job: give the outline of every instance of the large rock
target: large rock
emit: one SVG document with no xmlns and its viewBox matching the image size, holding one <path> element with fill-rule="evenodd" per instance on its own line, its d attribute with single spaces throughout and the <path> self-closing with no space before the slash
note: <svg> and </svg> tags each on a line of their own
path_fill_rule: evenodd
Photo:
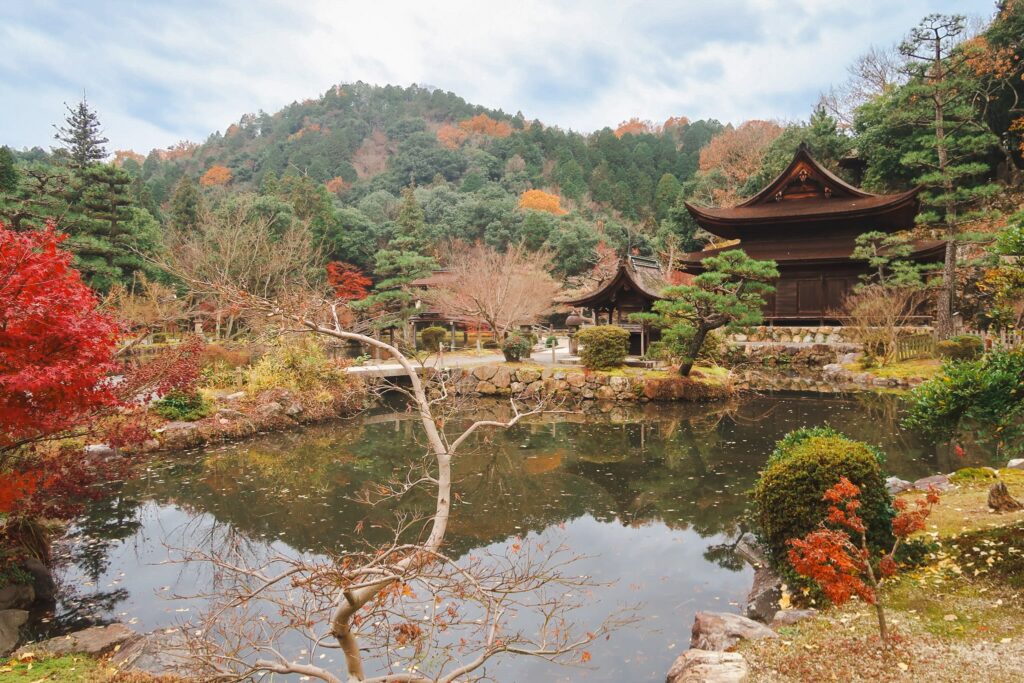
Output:
<svg viewBox="0 0 1024 683">
<path fill-rule="evenodd" d="M 731 649 L 741 640 L 755 640 L 763 638 L 778 638 L 777 634 L 765 625 L 738 614 L 700 611 L 695 616 L 691 636 L 690 647 L 704 650 L 723 651 Z"/>
<path fill-rule="evenodd" d="M 0 657 L 6 657 L 15 647 L 19 640 L 21 626 L 27 622 L 29 615 L 27 611 L 19 609 L 9 609 L 0 611 Z"/>
<path fill-rule="evenodd" d="M 492 395 L 497 393 L 497 388 L 494 384 L 489 381 L 479 381 L 476 388 L 477 392 L 483 395 Z"/>
<path fill-rule="evenodd" d="M 582 373 L 569 373 L 566 377 L 566 381 L 571 387 L 580 388 L 586 384 L 586 376 Z"/>
<path fill-rule="evenodd" d="M 36 655 L 44 654 L 58 656 L 79 653 L 94 656 L 100 656 L 139 637 L 137 633 L 123 624 L 115 623 L 110 625 L 92 627 L 63 636 L 50 639 L 22 647 L 15 653 L 15 657 L 21 657 L 30 653 Z"/>
<path fill-rule="evenodd" d="M 910 482 L 894 476 L 891 476 L 886 479 L 886 488 L 890 495 L 894 496 L 913 488 L 914 484 Z"/>
<path fill-rule="evenodd" d="M 192 658 L 183 632 L 179 629 L 167 629 L 153 632 L 132 640 L 117 651 L 110 660 L 110 665 L 123 672 L 140 672 L 153 676 L 172 676 L 187 678 L 191 672 Z"/>
<path fill-rule="evenodd" d="M 106 444 L 92 444 L 85 446 L 84 452 L 88 455 L 98 457 L 113 457 L 117 452 L 110 446 Z"/>
<path fill-rule="evenodd" d="M 1024 458 L 1018 458 L 1016 459 L 1012 459 L 1008 461 L 1006 467 L 1016 469 L 1024 469 Z"/>
<path fill-rule="evenodd" d="M 751 532 L 747 532 L 736 542 L 735 552 L 743 559 L 755 569 L 768 566 L 768 560 L 763 548 Z"/>
<path fill-rule="evenodd" d="M 782 580 L 772 569 L 766 566 L 756 568 L 752 587 L 747 597 L 745 609 L 745 616 L 766 624 L 770 623 L 780 608 L 779 604 L 782 594 Z"/>
<path fill-rule="evenodd" d="M 159 435 L 164 446 L 171 448 L 183 447 L 191 445 L 195 439 L 199 428 L 193 422 L 173 421 L 154 431 Z"/>
<path fill-rule="evenodd" d="M 34 589 L 31 585 L 13 584 L 0 588 L 0 610 L 22 609 L 27 608 L 34 602 L 36 596 Z"/>
<path fill-rule="evenodd" d="M 918 479 L 913 484 L 913 488 L 920 491 L 927 491 L 930 487 L 934 487 L 939 491 L 947 491 L 953 489 L 954 485 L 950 481 L 949 475 L 945 474 L 940 474 Z"/>
<path fill-rule="evenodd" d="M 602 385 L 597 390 L 595 393 L 595 397 L 600 400 L 604 400 L 613 399 L 616 397 L 616 391 L 612 388 L 610 386 Z"/>
<path fill-rule="evenodd" d="M 741 683 L 749 678 L 749 670 L 744 658 L 739 653 L 709 651 L 697 649 L 691 649 L 679 656 L 672 665 L 666 677 L 666 683 Z"/>
<path fill-rule="evenodd" d="M 505 389 L 509 388 L 512 380 L 512 374 L 507 367 L 499 367 L 494 374 L 490 381 L 497 389 Z"/>
<path fill-rule="evenodd" d="M 25 559 L 21 567 L 32 576 L 32 585 L 35 595 L 35 603 L 39 604 L 52 605 L 56 599 L 57 589 L 52 573 L 44 563 L 33 557 Z"/>
<path fill-rule="evenodd" d="M 270 419 L 281 415 L 284 411 L 284 406 L 280 403 L 276 401 L 272 401 L 260 405 L 256 408 L 256 412 L 259 417 L 263 419 Z"/>
<path fill-rule="evenodd" d="M 498 369 L 496 366 L 490 365 L 482 365 L 484 366 L 479 366 L 473 369 L 472 374 L 479 381 L 488 381 L 495 375 Z"/>
<path fill-rule="evenodd" d="M 517 370 L 516 374 L 518 381 L 519 381 L 525 384 L 530 384 L 541 379 L 541 373 L 539 370 L 532 368 L 522 368 Z"/>
<path fill-rule="evenodd" d="M 803 620 L 815 616 L 818 610 L 812 609 L 789 609 L 778 611 L 774 616 L 770 624 L 773 629 L 777 629 L 781 627 L 790 626 Z"/>
</svg>

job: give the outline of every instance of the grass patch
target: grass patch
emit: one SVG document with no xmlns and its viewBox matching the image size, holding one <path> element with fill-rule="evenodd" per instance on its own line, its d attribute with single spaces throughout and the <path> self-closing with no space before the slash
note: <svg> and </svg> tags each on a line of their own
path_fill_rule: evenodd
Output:
<svg viewBox="0 0 1024 683">
<path fill-rule="evenodd" d="M 97 660 L 82 656 L 64 656 L 37 660 L 23 661 L 13 661 L 5 666 L 0 666 L 0 683 L 17 683 L 58 681 L 62 683 L 91 683 L 110 680 L 104 668 Z"/>
<path fill-rule="evenodd" d="M 941 370 L 942 360 L 933 358 L 921 358 L 895 362 L 888 365 L 880 367 L 862 368 L 859 363 L 852 363 L 844 365 L 845 369 L 856 373 L 867 372 L 875 377 L 891 379 L 910 379 L 914 378 L 929 379 Z"/>
</svg>

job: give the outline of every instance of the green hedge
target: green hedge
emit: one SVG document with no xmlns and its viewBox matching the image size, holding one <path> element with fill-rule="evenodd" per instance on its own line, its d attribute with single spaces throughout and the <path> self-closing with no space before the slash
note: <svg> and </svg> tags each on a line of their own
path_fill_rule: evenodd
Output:
<svg viewBox="0 0 1024 683">
<path fill-rule="evenodd" d="M 581 345 L 580 356 L 584 366 L 590 369 L 605 369 L 614 368 L 622 365 L 628 352 L 628 346 L 630 334 L 627 330 L 617 326 L 601 326 L 585 327 L 577 333 L 577 339 Z"/>
<path fill-rule="evenodd" d="M 876 548 L 891 547 L 891 526 L 894 513 L 891 497 L 886 489 L 882 466 L 884 457 L 879 450 L 862 442 L 852 440 L 828 427 L 793 431 L 778 442 L 753 490 L 759 536 L 766 547 L 773 565 L 787 580 L 790 586 L 810 587 L 811 583 L 791 570 L 787 557 L 789 539 L 802 537 L 816 528 L 827 515 L 829 504 L 823 500 L 824 493 L 844 476 L 861 488 L 861 513 L 867 525 L 869 543 Z"/>
<path fill-rule="evenodd" d="M 980 356 L 984 350 L 984 342 L 980 337 L 973 335 L 958 335 L 941 341 L 936 344 L 936 350 L 941 357 L 956 360 L 971 360 Z"/>
<path fill-rule="evenodd" d="M 427 351 L 436 352 L 439 350 L 440 346 L 446 339 L 448 334 L 445 328 L 438 326 L 431 326 L 422 330 L 421 337 L 424 347 Z"/>
</svg>

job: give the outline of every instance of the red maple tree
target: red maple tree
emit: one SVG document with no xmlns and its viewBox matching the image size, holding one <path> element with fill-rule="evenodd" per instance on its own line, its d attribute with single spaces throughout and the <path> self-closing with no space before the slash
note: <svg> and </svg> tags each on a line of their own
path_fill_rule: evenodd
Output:
<svg viewBox="0 0 1024 683">
<path fill-rule="evenodd" d="M 334 292 L 336 298 L 344 302 L 360 300 L 367 296 L 372 280 L 357 267 L 351 264 L 343 262 L 332 262 L 327 265 L 327 279 Z"/>
<path fill-rule="evenodd" d="M 176 388 L 193 386 L 199 372 L 198 361 L 202 340 L 188 340 L 114 382 L 110 378 L 120 369 L 114 360 L 123 328 L 112 316 L 100 310 L 97 296 L 84 284 L 78 271 L 72 265 L 72 254 L 60 247 L 65 238 L 51 224 L 43 231 L 15 232 L 0 225 L 0 491 L 0 512 L 27 518 L 43 516 L 66 519 L 75 514 L 84 500 L 104 495 L 95 482 L 120 474 L 129 460 L 95 455 L 60 438 L 90 434 L 115 447 L 141 441 L 149 436 L 144 401 Z"/>
<path fill-rule="evenodd" d="M 826 518 L 819 527 L 801 539 L 790 539 L 788 559 L 796 572 L 813 580 L 834 604 L 842 605 L 855 595 L 875 608 L 883 648 L 888 642 L 888 633 L 879 589 L 884 579 L 897 573 L 895 553 L 903 542 L 913 534 L 924 529 L 926 520 L 935 504 L 939 503 L 939 495 L 934 487 L 930 487 L 925 497 L 916 501 L 912 508 L 902 499 L 896 499 L 893 504 L 898 513 L 891 526 L 895 541 L 891 549 L 879 558 L 876 571 L 868 545 L 866 525 L 860 515 L 860 488 L 843 476 L 839 482 L 825 493 L 824 500 L 831 503 Z"/>
<path fill-rule="evenodd" d="M 121 331 L 120 326 L 111 316 L 99 310 L 97 297 L 83 282 L 78 271 L 72 267 L 72 254 L 59 248 L 66 238 L 49 225 L 44 231 L 15 232 L 0 226 L 0 450 L 70 428 L 88 415 L 117 402 L 112 386 L 103 381 L 114 369 L 113 358 Z"/>
</svg>

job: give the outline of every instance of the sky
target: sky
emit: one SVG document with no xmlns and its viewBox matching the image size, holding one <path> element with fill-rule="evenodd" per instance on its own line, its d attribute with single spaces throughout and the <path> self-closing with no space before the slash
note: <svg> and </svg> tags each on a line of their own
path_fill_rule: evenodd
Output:
<svg viewBox="0 0 1024 683">
<path fill-rule="evenodd" d="M 992 0 L 640 0 L 390 2 L 386 0 L 165 0 L 150 2 L 107 0 L 0 0 L 0 142 L 16 148 L 51 145 L 54 125 L 64 117 L 63 102 L 76 103 L 84 93 L 99 114 L 112 149 L 133 149 L 142 153 L 187 139 L 201 141 L 252 111 L 274 112 L 294 101 L 317 97 L 337 83 L 420 84 L 452 91 L 471 102 L 583 133 L 636 117 L 658 121 L 678 115 L 737 123 L 750 119 L 805 120 L 822 91 L 844 80 L 847 66 L 870 46 L 895 44 L 930 11 L 989 18 L 995 8 Z"/>
</svg>

